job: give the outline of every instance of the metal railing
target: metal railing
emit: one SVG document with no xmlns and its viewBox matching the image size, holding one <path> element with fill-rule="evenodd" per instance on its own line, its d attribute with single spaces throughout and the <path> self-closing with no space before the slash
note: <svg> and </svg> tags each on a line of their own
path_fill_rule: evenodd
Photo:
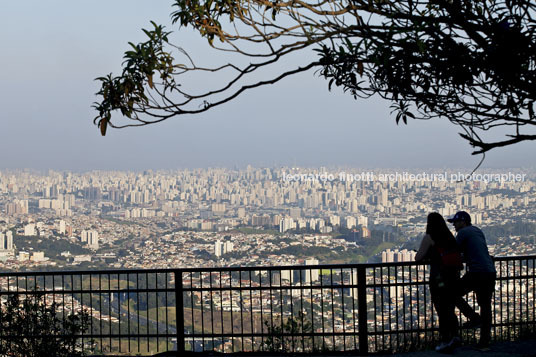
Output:
<svg viewBox="0 0 536 357">
<path fill-rule="evenodd" d="M 20 273 L 0 273 L 0 297 L 3 304 L 10 294 L 44 296 L 46 305 L 55 303 L 58 316 L 64 321 L 69 314 L 87 310 L 90 316 L 86 330 L 80 334 L 81 345 L 93 355 L 173 354 L 184 351 L 321 353 L 328 351 L 354 351 L 361 354 L 380 352 L 401 352 L 423 348 L 437 340 L 437 317 L 432 306 L 428 286 L 428 265 L 404 263 L 305 266 L 130 270 Z M 535 331 L 536 321 L 535 297 L 536 293 L 536 256 L 496 258 L 497 280 L 493 304 L 493 320 L 492 337 L 496 340 L 514 339 Z M 476 341 L 478 330 L 465 329 L 462 336 L 466 342 Z M 466 297 L 478 310 L 473 294 Z M 0 339 L 8 338 L 0 330 Z"/>
</svg>

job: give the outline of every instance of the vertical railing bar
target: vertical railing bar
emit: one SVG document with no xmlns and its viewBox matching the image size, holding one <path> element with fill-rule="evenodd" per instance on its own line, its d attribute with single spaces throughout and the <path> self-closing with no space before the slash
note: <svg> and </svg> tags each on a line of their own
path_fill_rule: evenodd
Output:
<svg viewBox="0 0 536 357">
<path fill-rule="evenodd" d="M 279 296 L 280 302 L 279 300 L 280 308 L 280 314 L 281 330 L 283 333 L 285 332 L 283 328 L 284 324 L 284 320 L 283 303 L 283 291 L 281 275 L 280 273 L 279 278 Z M 285 341 L 285 337 L 287 336 L 282 335 L 281 338 L 283 348 L 286 352 Z"/>
<path fill-rule="evenodd" d="M 263 352 L 264 350 L 264 315 L 262 309 L 262 281 L 261 272 L 259 269 L 259 300 L 261 307 L 261 345 Z"/>
<path fill-rule="evenodd" d="M 303 290 L 304 290 L 302 278 L 302 270 L 299 270 L 300 298 L 300 310 L 301 328 L 302 336 L 301 334 L 302 349 L 301 353 L 305 353 L 305 345 L 304 316 L 305 314 L 303 302 Z M 293 272 L 291 269 L 289 273 L 290 277 L 290 282 L 292 286 L 293 283 Z"/>
<path fill-rule="evenodd" d="M 514 337 L 516 334 L 516 332 L 518 328 L 516 322 L 516 318 L 517 316 L 515 308 L 516 308 L 516 281 L 515 277 L 516 277 L 516 260 L 512 261 L 512 270 L 513 278 L 512 282 L 513 286 L 512 310 L 513 318 L 513 327 L 509 330 L 513 330 Z"/>
<path fill-rule="evenodd" d="M 533 266 L 531 275 L 533 276 L 532 281 L 533 281 L 532 285 L 533 289 L 533 295 L 532 293 L 533 298 L 532 303 L 532 311 L 533 315 L 532 320 L 532 324 L 533 328 L 536 328 L 536 323 L 535 325 L 536 319 L 536 258 L 532 258 L 532 264 Z"/>
<path fill-rule="evenodd" d="M 242 273 L 243 271 L 239 269 L 238 271 L 239 275 L 239 284 L 240 310 L 241 331 L 241 352 L 244 352 L 244 330 L 243 309 L 243 304 L 242 283 Z"/>
<path fill-rule="evenodd" d="M 90 273 L 90 275 L 89 281 L 90 299 L 90 316 L 93 316 L 93 309 L 92 296 L 93 298 L 92 277 Z M 91 327 L 90 334 L 94 333 L 93 332 L 93 318 L 90 318 L 90 329 Z"/>
<path fill-rule="evenodd" d="M 368 355 L 368 339 L 367 314 L 366 291 L 366 269 L 364 265 L 359 265 L 358 268 L 357 284 L 358 286 L 358 317 L 359 351 L 360 355 Z"/>
<path fill-rule="evenodd" d="M 399 293 L 398 278 L 398 271 L 396 265 L 393 269 L 395 273 L 395 303 L 396 323 L 396 331 L 398 332 L 400 331 L 399 324 L 400 324 L 399 319 L 400 312 L 399 311 L 399 296 L 398 291 Z M 398 352 L 400 348 L 400 333 L 395 334 L 397 350 Z"/>
<path fill-rule="evenodd" d="M 140 312 L 141 314 L 139 299 L 140 294 L 139 273 L 136 273 L 136 287 L 137 291 L 136 293 L 137 321 L 138 341 L 138 352 L 141 352 L 141 346 L 140 327 Z"/>
<path fill-rule="evenodd" d="M 341 287 L 340 291 L 341 299 L 342 321 L 343 333 L 343 351 L 346 351 L 346 323 L 344 309 L 344 281 L 343 268 L 341 268 L 340 271 L 340 279 Z"/>
<path fill-rule="evenodd" d="M 251 335 L 252 333 L 251 340 L 251 348 L 252 352 L 255 352 L 254 341 L 255 343 L 253 335 L 255 332 L 254 324 L 253 307 L 252 287 L 252 279 L 251 270 L 248 271 L 249 279 L 249 287 L 250 287 L 249 291 L 250 299 L 250 310 L 251 330 Z"/>
<path fill-rule="evenodd" d="M 203 272 L 200 272 L 199 276 L 200 288 L 200 298 L 201 318 L 201 333 L 202 337 L 203 353 L 206 349 L 205 348 L 205 337 L 204 316 L 204 311 L 203 282 Z M 220 273 L 220 288 L 221 286 L 221 271 Z M 222 319 L 222 334 L 223 332 L 223 317 Z M 222 343 L 223 345 L 223 340 Z"/>
<path fill-rule="evenodd" d="M 121 278 L 120 273 L 117 273 L 117 304 L 118 324 L 118 336 L 119 350 L 120 354 L 122 351 L 121 336 L 122 338 L 121 327 L 121 315 L 122 317 L 121 310 L 121 286 L 120 281 L 121 283 Z"/>
<path fill-rule="evenodd" d="M 74 312 L 74 299 L 75 301 L 74 293 L 71 293 L 72 298 L 71 299 L 71 312 Z M 74 279 L 74 274 L 71 274 L 71 291 L 73 291 L 75 290 Z M 101 348 L 102 350 L 102 346 L 101 344 Z"/>
<path fill-rule="evenodd" d="M 313 352 L 315 349 L 315 335 L 313 334 L 314 330 L 314 317 L 315 319 L 313 304 L 313 292 L 312 275 L 311 271 L 309 271 L 310 281 L 310 296 L 311 316 L 311 328 L 312 332 L 311 333 L 312 342 L 312 346 Z M 307 270 L 303 270 L 305 274 L 307 274 Z"/>
<path fill-rule="evenodd" d="M 166 271 L 164 274 L 165 281 L 164 285 L 165 289 L 165 316 L 166 336 L 165 340 L 166 342 L 166 346 L 165 351 L 169 353 L 169 315 L 169 311 L 168 293 L 169 293 L 168 289 L 169 271 Z"/>
<path fill-rule="evenodd" d="M 428 343 L 429 339 L 429 332 L 428 334 L 429 326 L 427 320 L 427 305 L 428 307 L 427 300 L 427 293 L 428 289 L 427 288 L 427 284 L 423 286 L 423 293 L 424 319 L 424 328 L 426 332 L 425 333 L 425 339 Z M 426 277 L 426 269 L 424 265 L 421 266 L 422 269 L 423 275 L 423 280 L 425 283 L 427 282 Z"/>
<path fill-rule="evenodd" d="M 157 341 L 156 348 L 157 352 L 159 352 L 159 308 L 158 304 L 159 305 L 158 278 L 158 272 L 155 272 L 155 289 L 157 289 L 156 293 L 155 291 L 156 307 L 156 343 Z"/>
<path fill-rule="evenodd" d="M 65 275 L 63 274 L 61 275 L 62 293 L 62 326 L 65 327 L 65 286 Z M 90 317 L 91 321 L 91 325 L 92 323 L 92 317 Z M 93 331 L 90 332 L 93 333 Z"/>
<path fill-rule="evenodd" d="M 322 346 L 323 350 L 326 350 L 325 341 L 325 330 L 324 309 L 324 299 L 323 301 L 324 291 L 323 276 L 324 275 L 320 274 L 320 288 L 321 294 L 320 292 L 321 310 L 321 316 L 322 336 Z M 310 268 L 311 282 L 311 286 L 312 284 L 312 268 Z"/>
<path fill-rule="evenodd" d="M 213 304 L 214 306 L 213 293 L 213 274 L 214 273 L 210 272 L 209 277 L 209 286 L 210 306 L 211 325 L 212 339 L 212 350 L 214 350 L 215 343 L 215 339 L 214 334 L 215 334 L 214 327 L 214 309 Z M 220 293 L 221 295 L 221 290 Z"/>
<path fill-rule="evenodd" d="M 385 303 L 384 298 L 385 300 L 384 293 L 384 287 L 380 288 L 380 299 L 382 319 L 382 349 L 386 349 L 386 343 L 385 338 L 386 340 L 385 333 Z M 381 267 L 381 275 L 380 279 L 382 284 L 384 284 L 385 279 L 384 278 L 384 274 L 386 270 L 386 268 L 385 267 Z"/>
<path fill-rule="evenodd" d="M 222 276 L 222 272 L 220 269 L 219 274 L 219 278 L 220 296 L 220 300 L 221 326 L 221 330 L 222 338 L 221 336 L 222 346 L 224 346 L 224 336 L 223 338 L 224 330 L 224 323 L 225 319 L 224 318 L 223 299 L 224 294 L 223 291 Z"/>
<path fill-rule="evenodd" d="M 111 283 L 111 274 L 108 274 L 108 314 L 109 328 L 108 333 L 109 331 L 109 336 L 110 348 L 113 349 L 112 332 L 112 319 L 111 321 L 112 313 L 111 307 L 112 303 Z"/>
<path fill-rule="evenodd" d="M 148 334 L 150 333 L 150 326 L 151 324 L 149 322 L 150 318 L 149 313 L 149 305 L 150 301 L 149 296 L 149 290 L 148 292 L 149 286 L 149 274 L 147 271 L 145 274 L 145 286 L 147 290 L 146 291 L 146 303 L 147 305 L 146 310 L 147 330 Z M 150 350 L 150 338 L 151 337 L 147 336 L 146 340 L 147 342 L 147 351 L 149 354 Z"/>
<path fill-rule="evenodd" d="M 333 347 L 333 351 L 335 351 L 336 340 L 335 339 L 335 314 L 334 310 L 335 298 L 334 294 L 335 292 L 333 286 L 334 286 L 333 273 L 333 269 L 330 268 L 330 283 L 331 287 L 330 290 L 331 294 L 332 320 L 332 330 L 333 334 L 332 337 Z"/>
<path fill-rule="evenodd" d="M 406 334 L 407 329 L 406 324 L 406 297 L 407 295 L 405 290 L 406 284 L 406 280 L 404 272 L 404 267 L 402 264 L 401 268 L 402 284 L 403 284 L 401 288 L 402 292 L 402 326 L 403 324 L 401 339 L 403 340 L 404 344 L 405 345 L 407 341 Z M 409 294 L 411 297 L 411 285 L 409 285 Z M 409 266 L 408 269 L 409 271 Z"/>
<path fill-rule="evenodd" d="M 530 325 L 529 324 L 529 297 L 528 293 L 529 287 L 529 282 L 528 278 L 529 274 L 529 260 L 527 257 L 526 262 L 526 275 L 527 277 L 525 287 L 525 297 L 526 305 L 525 312 L 526 318 L 525 316 L 526 324 L 525 328 L 527 332 L 528 330 Z"/>
<path fill-rule="evenodd" d="M 351 267 L 350 270 L 350 282 L 352 286 L 351 288 L 352 314 L 352 327 L 354 343 L 353 345 L 355 350 L 356 349 L 358 348 L 358 343 L 356 340 L 356 323 L 355 308 L 355 304 L 356 294 L 358 290 L 355 286 L 357 282 L 355 281 L 354 276 L 357 278 L 357 272 L 356 267 Z M 355 270 L 355 275 L 354 273 Z"/>
<path fill-rule="evenodd" d="M 507 334 L 509 342 L 511 339 L 510 316 L 510 266 L 510 262 L 506 262 L 506 267 L 507 267 L 506 271 L 507 277 L 507 290 L 506 292 L 507 296 L 506 298 L 507 306 L 506 310 L 507 316 L 508 325 Z"/>
<path fill-rule="evenodd" d="M 192 328 L 192 335 L 195 333 L 195 325 L 194 304 L 194 300 L 193 298 L 194 294 L 193 290 L 192 289 L 190 295 L 191 299 L 191 308 Z M 194 273 L 192 270 L 190 273 L 190 288 L 193 289 L 194 285 L 193 284 L 193 279 Z M 192 352 L 195 352 L 195 337 L 192 336 L 192 348 Z M 176 304 L 177 304 L 178 304 L 177 296 L 179 295 L 176 295 Z M 176 310 L 179 308 L 178 305 L 176 305 Z M 177 277 L 175 274 L 175 279 L 177 279 Z M 181 276 L 181 283 L 182 281 L 182 274 Z M 177 284 L 176 281 L 175 284 Z M 177 322 L 178 324 L 178 319 Z"/>
<path fill-rule="evenodd" d="M 52 299 L 53 305 L 54 307 L 56 302 L 55 285 L 55 275 L 53 275 L 51 276 L 52 280 Z M 57 314 L 57 307 L 55 307 L 54 313 Z M 45 278 L 45 288 L 46 286 L 46 276 Z"/>
<path fill-rule="evenodd" d="M 84 305 L 83 304 L 83 290 L 84 292 L 83 285 L 83 274 L 81 274 L 80 279 L 80 292 L 81 290 L 80 299 L 80 308 L 82 309 Z M 84 335 L 82 332 L 81 337 L 82 347 L 84 344 Z M 72 312 L 74 313 L 74 308 Z"/>
<path fill-rule="evenodd" d="M 273 347 L 274 345 L 274 337 L 273 333 L 274 329 L 273 312 L 273 298 L 272 279 L 272 275 L 270 270 L 268 270 L 267 273 L 268 273 L 269 281 L 270 302 L 270 311 L 271 329 L 272 333 L 271 334 L 271 343 Z"/>
<path fill-rule="evenodd" d="M 290 313 L 291 319 L 294 323 L 294 317 L 293 296 L 293 290 L 291 289 L 287 289 L 287 290 L 290 295 Z M 295 341 L 298 336 L 292 336 L 291 343 L 292 348 L 292 352 L 295 353 L 296 351 Z M 283 281 L 282 276 L 282 272 L 283 270 L 280 271 L 281 281 L 281 286 Z M 292 282 L 291 280 L 289 281 L 290 287 L 292 287 Z M 302 322 L 301 328 L 303 331 L 303 320 Z M 294 331 L 294 335 L 296 335 L 298 331 Z M 302 330 L 302 334 L 303 336 L 303 332 Z"/>
<path fill-rule="evenodd" d="M 497 312 L 497 303 L 495 298 L 496 296 L 495 292 L 493 292 L 492 305 L 492 328 L 494 339 L 495 341 L 499 340 L 497 338 L 497 327 L 496 325 L 497 321 L 497 316 L 496 318 Z M 492 257 L 494 266 L 496 266 L 496 262 Z M 497 274 L 497 278 L 499 276 L 500 272 L 500 270 Z"/>
<path fill-rule="evenodd" d="M 411 278 L 411 272 L 413 268 L 411 264 L 408 268 L 409 297 L 409 302 L 408 300 L 409 305 L 408 310 L 409 308 L 409 317 L 410 321 L 409 322 L 410 326 L 409 331 L 409 335 L 411 344 L 413 347 L 414 341 L 414 335 L 412 331 L 414 329 L 413 318 L 413 303 L 412 305 L 413 298 L 412 300 L 413 292 L 413 282 Z"/>
<path fill-rule="evenodd" d="M 419 295 L 420 289 L 422 285 L 418 285 L 417 287 L 416 285 L 416 291 L 417 319 L 417 329 L 421 330 L 420 329 L 420 300 Z M 420 277 L 419 273 L 419 269 L 420 265 L 417 265 L 415 271 L 416 281 L 419 282 Z"/>
<path fill-rule="evenodd" d="M 234 327 L 233 304 L 232 306 L 233 299 L 232 278 L 232 271 L 228 271 L 229 277 L 229 287 L 230 307 L 230 311 L 231 339 L 231 345 L 232 353 L 234 352 L 235 348 Z"/>
<path fill-rule="evenodd" d="M 127 283 L 127 327 L 128 341 L 127 345 L 128 349 L 128 352 L 131 352 L 131 339 L 130 334 L 131 336 L 130 319 L 130 273 L 126 273 Z"/>
<path fill-rule="evenodd" d="M 499 280 L 499 286 L 500 300 L 499 298 L 500 304 L 500 322 L 501 326 L 500 328 L 501 336 L 501 340 L 503 340 L 504 336 L 504 328 L 502 324 L 503 322 L 503 312 L 504 314 L 503 307 L 503 289 L 502 285 L 504 284 L 503 279 Z M 500 277 L 502 277 L 503 271 L 503 262 L 502 259 L 499 263 L 499 273 Z"/>
<path fill-rule="evenodd" d="M 180 356 L 180 354 L 184 354 L 185 350 L 184 321 L 184 305 L 183 296 L 184 292 L 183 285 L 183 276 L 182 278 L 183 271 L 177 269 L 173 271 L 175 283 L 175 294 L 176 314 L 177 352 Z M 193 333 L 194 324 L 193 297 L 193 293 L 192 295 L 192 329 Z M 192 344 L 192 353 L 195 348 L 195 342 L 193 339 Z M 193 277 L 191 281 L 193 284 Z M 193 276 L 192 272 L 190 276 Z M 193 288 L 193 285 L 190 286 Z"/>
<path fill-rule="evenodd" d="M 392 323 L 393 325 L 392 318 L 393 313 L 392 304 L 392 285 L 391 270 L 391 266 L 390 266 L 386 269 L 388 269 L 388 273 L 389 299 L 389 332 L 393 332 L 392 331 Z M 388 337 L 389 337 L 389 348 L 392 349 L 393 347 L 393 335 L 394 334 L 390 333 Z"/>
</svg>

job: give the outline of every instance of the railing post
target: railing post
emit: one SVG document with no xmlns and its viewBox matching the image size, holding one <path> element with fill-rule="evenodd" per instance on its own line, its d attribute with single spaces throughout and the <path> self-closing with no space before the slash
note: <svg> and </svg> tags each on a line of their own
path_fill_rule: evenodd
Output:
<svg viewBox="0 0 536 357">
<path fill-rule="evenodd" d="M 183 291 L 183 287 L 182 270 L 174 270 L 175 284 L 175 291 L 176 313 L 176 317 L 177 351 L 178 355 L 179 355 L 185 352 L 185 347 L 184 324 L 184 310 Z M 192 348 L 193 351 L 193 345 Z"/>
<path fill-rule="evenodd" d="M 359 351 L 360 355 L 368 355 L 368 342 L 367 319 L 367 312 L 366 289 L 366 267 L 362 265 L 358 265 L 357 269 L 358 311 L 358 325 L 359 347 Z"/>
</svg>

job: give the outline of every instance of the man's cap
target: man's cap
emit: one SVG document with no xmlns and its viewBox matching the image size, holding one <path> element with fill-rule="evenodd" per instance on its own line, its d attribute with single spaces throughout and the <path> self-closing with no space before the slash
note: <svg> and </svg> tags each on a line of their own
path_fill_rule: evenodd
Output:
<svg viewBox="0 0 536 357">
<path fill-rule="evenodd" d="M 447 219 L 448 222 L 452 223 L 459 220 L 464 221 L 467 223 L 471 223 L 471 218 L 469 214 L 467 212 L 463 211 L 459 211 L 451 218 Z"/>
</svg>

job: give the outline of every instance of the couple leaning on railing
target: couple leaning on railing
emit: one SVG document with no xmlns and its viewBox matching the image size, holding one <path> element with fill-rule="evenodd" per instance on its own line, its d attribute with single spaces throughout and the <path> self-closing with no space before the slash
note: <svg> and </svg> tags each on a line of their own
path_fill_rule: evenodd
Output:
<svg viewBox="0 0 536 357">
<path fill-rule="evenodd" d="M 430 277 L 429 282 L 432 301 L 437 312 L 439 320 L 440 343 L 436 346 L 436 351 L 448 353 L 461 344 L 455 307 L 469 320 L 463 326 L 468 327 L 481 327 L 480 340 L 476 348 L 484 351 L 489 349 L 492 317 L 491 308 L 491 302 L 495 286 L 496 274 L 495 265 L 488 251 L 485 237 L 482 231 L 471 224 L 471 217 L 467 212 L 461 211 L 447 220 L 452 223 L 457 233 L 455 238 L 449 229 L 444 219 L 439 213 L 433 212 L 428 215 L 427 220 L 426 232 L 415 258 L 416 261 L 427 261 L 430 265 Z M 471 291 L 475 292 L 481 315 L 477 314 L 473 308 L 464 300 L 463 296 Z M 462 258 L 467 266 L 467 271 L 464 276 L 460 278 L 460 272 L 463 268 Z"/>
</svg>

